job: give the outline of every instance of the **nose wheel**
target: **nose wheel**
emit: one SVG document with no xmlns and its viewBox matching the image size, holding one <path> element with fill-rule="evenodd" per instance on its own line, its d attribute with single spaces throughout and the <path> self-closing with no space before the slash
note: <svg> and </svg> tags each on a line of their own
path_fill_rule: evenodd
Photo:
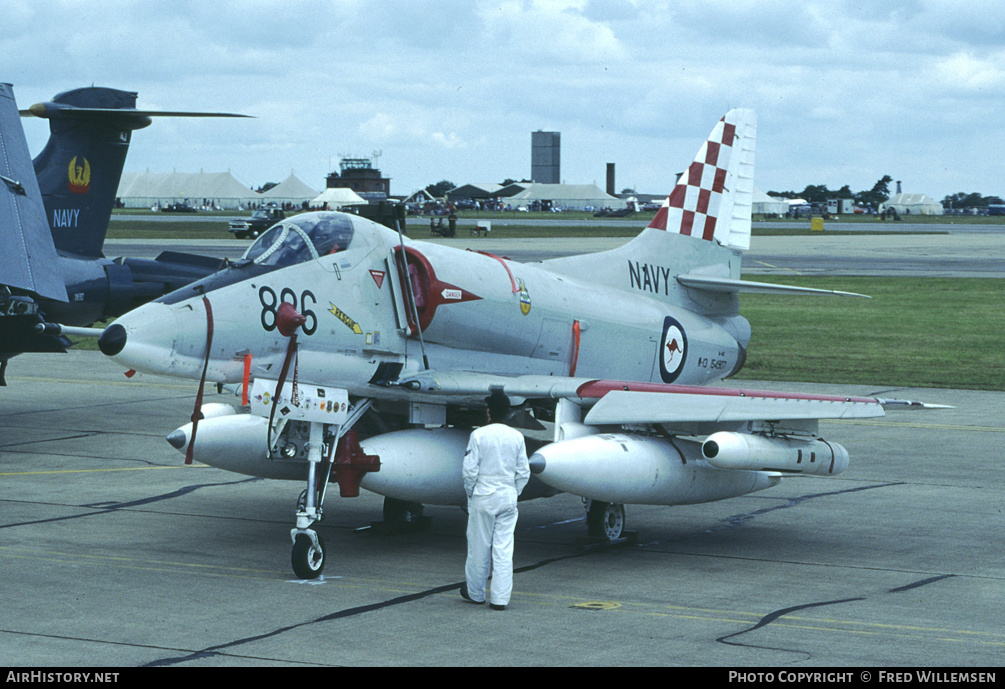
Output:
<svg viewBox="0 0 1005 689">
<path fill-rule="evenodd" d="M 291 556 L 291 563 L 295 574 L 302 579 L 316 579 L 322 574 L 325 563 L 326 553 L 323 538 L 313 530 L 309 529 L 304 531 L 293 530 L 294 543 Z"/>
</svg>

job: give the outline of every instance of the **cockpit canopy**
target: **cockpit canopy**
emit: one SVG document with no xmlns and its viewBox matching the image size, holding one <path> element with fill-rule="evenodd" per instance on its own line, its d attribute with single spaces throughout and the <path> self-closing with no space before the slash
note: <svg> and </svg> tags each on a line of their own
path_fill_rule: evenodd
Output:
<svg viewBox="0 0 1005 689">
<path fill-rule="evenodd" d="M 328 212 L 305 213 L 282 221 L 266 231 L 245 253 L 243 260 L 251 261 L 256 265 L 280 267 L 293 265 L 346 250 L 351 246 L 354 235 L 354 229 L 350 217 L 342 213 Z"/>
</svg>

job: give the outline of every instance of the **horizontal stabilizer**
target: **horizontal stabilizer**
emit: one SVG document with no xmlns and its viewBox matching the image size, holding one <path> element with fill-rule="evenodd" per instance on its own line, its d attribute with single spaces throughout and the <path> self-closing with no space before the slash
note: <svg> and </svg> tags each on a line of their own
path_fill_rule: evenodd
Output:
<svg viewBox="0 0 1005 689">
<path fill-rule="evenodd" d="M 17 110 L 12 87 L 8 84 L 0 84 L 0 212 L 0 284 L 28 291 L 40 297 L 67 302 L 66 288 L 58 267 L 58 260 L 37 179 Z"/>
<path fill-rule="evenodd" d="M 871 298 L 866 295 L 848 292 L 783 285 L 701 275 L 688 274 L 678 276 L 677 280 L 686 287 L 715 292 L 790 295 L 816 295 L 845 296 Z"/>
<path fill-rule="evenodd" d="M 17 111 L 21 117 L 33 116 L 45 119 L 51 119 L 57 117 L 86 117 L 107 115 L 117 117 L 129 116 L 136 117 L 213 117 L 236 118 L 250 118 L 254 116 L 240 114 L 181 111 L 161 111 L 141 110 L 133 108 L 115 108 L 81 107 L 60 103 L 49 102 L 36 104 L 27 109 Z"/>
</svg>

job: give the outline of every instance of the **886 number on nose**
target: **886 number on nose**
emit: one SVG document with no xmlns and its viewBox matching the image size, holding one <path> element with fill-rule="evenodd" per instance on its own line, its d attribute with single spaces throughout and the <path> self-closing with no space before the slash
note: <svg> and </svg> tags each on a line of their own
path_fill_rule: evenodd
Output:
<svg viewBox="0 0 1005 689">
<path fill-rule="evenodd" d="M 262 286 L 259 290 L 259 297 L 262 308 L 260 321 L 266 331 L 271 332 L 277 328 L 277 309 L 282 302 L 287 302 L 307 319 L 302 328 L 303 332 L 307 335 L 311 335 L 316 331 L 318 324 L 316 315 L 313 310 L 308 308 L 308 301 L 311 307 L 317 303 L 315 295 L 309 290 L 305 290 L 300 294 L 299 307 L 296 293 L 290 288 L 283 288 L 278 296 L 270 286 Z"/>
</svg>

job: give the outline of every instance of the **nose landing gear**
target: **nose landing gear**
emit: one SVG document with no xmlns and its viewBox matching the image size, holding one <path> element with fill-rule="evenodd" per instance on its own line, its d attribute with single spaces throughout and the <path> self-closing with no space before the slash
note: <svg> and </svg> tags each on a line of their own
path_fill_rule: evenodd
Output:
<svg viewBox="0 0 1005 689">
<path fill-rule="evenodd" d="M 360 481 L 367 472 L 380 470 L 379 456 L 365 454 L 361 448 L 355 431 L 348 430 L 369 406 L 369 400 L 354 406 L 350 413 L 350 422 L 337 429 L 335 434 L 329 436 L 329 448 L 337 443 L 337 449 L 333 452 L 330 448 L 326 456 L 322 454 L 325 424 L 318 422 L 310 422 L 310 438 L 308 446 L 308 485 L 298 501 L 296 527 L 291 532 L 293 543 L 291 562 L 295 574 L 301 579 L 316 579 L 322 574 L 326 560 L 326 550 L 322 537 L 311 527 L 322 519 L 322 507 L 330 478 L 339 484 L 341 497 L 355 497 L 359 495 Z"/>
</svg>

